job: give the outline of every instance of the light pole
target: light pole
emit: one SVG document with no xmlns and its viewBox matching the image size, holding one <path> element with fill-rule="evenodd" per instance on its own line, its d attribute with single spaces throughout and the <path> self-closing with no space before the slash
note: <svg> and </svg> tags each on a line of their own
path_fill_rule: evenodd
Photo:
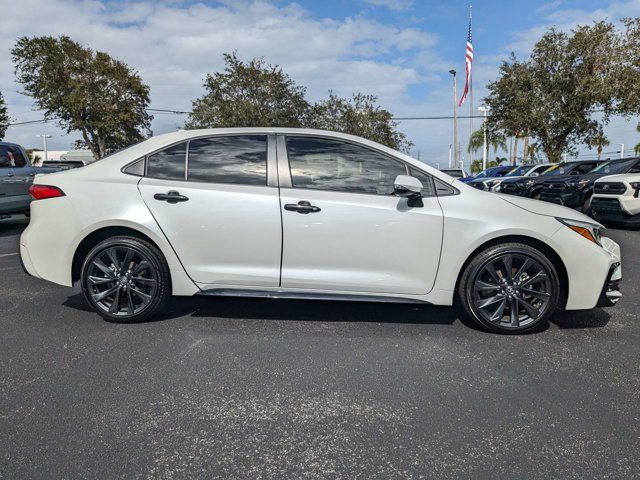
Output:
<svg viewBox="0 0 640 480">
<path fill-rule="evenodd" d="M 483 105 L 478 107 L 479 111 L 483 112 L 483 172 L 487 167 L 487 113 L 490 109 L 489 107 Z"/>
<path fill-rule="evenodd" d="M 49 134 L 37 134 L 36 137 L 38 137 L 43 138 L 44 146 L 44 151 L 45 161 L 48 161 L 48 155 L 47 142 L 47 138 L 51 138 L 52 136 Z"/>
<path fill-rule="evenodd" d="M 625 144 L 623 143 L 616 143 L 616 145 L 620 145 L 621 146 L 620 157 L 620 158 L 624 158 L 624 154 Z"/>
<path fill-rule="evenodd" d="M 448 71 L 453 76 L 453 103 L 454 137 L 454 143 L 453 141 L 454 149 L 454 163 L 453 167 L 458 169 L 459 165 L 458 137 L 457 114 L 457 78 L 455 68 Z"/>
</svg>

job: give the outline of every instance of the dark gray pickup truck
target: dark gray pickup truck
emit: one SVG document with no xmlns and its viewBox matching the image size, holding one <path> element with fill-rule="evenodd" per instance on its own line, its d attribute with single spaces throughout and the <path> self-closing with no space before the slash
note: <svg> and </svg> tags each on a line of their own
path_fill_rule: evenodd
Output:
<svg viewBox="0 0 640 480">
<path fill-rule="evenodd" d="M 45 167 L 37 167 L 31 166 L 25 151 L 20 145 L 6 142 L 0 142 L 0 218 L 4 218 L 15 214 L 28 214 L 31 199 L 28 190 L 33 181 L 34 175 L 42 173 L 51 173 L 61 170 L 57 168 Z"/>
</svg>

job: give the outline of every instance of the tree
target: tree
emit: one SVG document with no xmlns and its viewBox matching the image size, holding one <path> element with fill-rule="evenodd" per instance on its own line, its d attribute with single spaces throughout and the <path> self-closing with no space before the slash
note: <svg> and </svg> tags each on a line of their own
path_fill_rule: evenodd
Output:
<svg viewBox="0 0 640 480">
<path fill-rule="evenodd" d="M 54 37 L 44 36 L 40 37 L 20 37 L 11 52 L 14 63 L 17 82 L 23 86 L 26 94 L 34 98 L 36 106 L 43 111 L 45 118 L 58 120 L 60 126 L 68 132 L 78 131 L 97 160 L 111 152 L 141 140 L 148 134 L 152 118 L 146 111 L 149 101 L 149 88 L 137 73 L 125 64 L 103 52 L 94 51 L 75 42 L 67 36 Z"/>
<path fill-rule="evenodd" d="M 3 139 L 7 129 L 9 125 L 10 119 L 7 112 L 7 108 L 3 97 L 0 91 L 0 140 Z"/>
<path fill-rule="evenodd" d="M 611 145 L 609 139 L 605 135 L 602 129 L 595 135 L 594 135 L 585 142 L 590 149 L 595 147 L 597 150 L 597 155 L 599 161 L 602 155 L 603 147 Z"/>
<path fill-rule="evenodd" d="M 494 154 L 499 150 L 506 150 L 507 148 L 506 138 L 502 133 L 488 130 L 487 133 L 487 148 L 493 148 Z M 482 127 L 473 132 L 470 137 L 467 151 L 470 155 L 484 148 L 484 131 Z"/>
<path fill-rule="evenodd" d="M 514 55 L 501 64 L 499 78 L 488 85 L 489 94 L 485 101 L 492 111 L 489 123 L 491 130 L 519 137 L 531 136 L 550 161 L 560 161 L 563 152 L 574 153 L 578 144 L 593 144 L 612 115 L 630 116 L 640 113 L 640 18 L 625 20 L 623 30 L 619 31 L 609 22 L 597 22 L 589 26 L 579 26 L 569 34 L 553 29 L 548 30 L 536 44 L 528 61 L 518 61 Z"/>
<path fill-rule="evenodd" d="M 382 144 L 394 149 L 407 152 L 413 144 L 407 139 L 405 134 L 397 130 L 398 123 L 393 121 L 391 113 L 376 104 L 377 100 L 376 96 L 356 93 L 350 99 L 340 98 L 330 91 L 329 98 L 313 105 L 310 109 L 306 123 L 307 127 L 336 131 L 359 136 Z"/>
<path fill-rule="evenodd" d="M 640 155 L 640 143 L 639 143 L 635 145 L 634 150 L 634 151 L 636 155 Z M 636 131 L 640 133 L 640 123 L 638 123 L 636 127 Z"/>
<path fill-rule="evenodd" d="M 235 53 L 224 53 L 225 71 L 207 75 L 204 81 L 205 95 L 192 102 L 193 107 L 185 126 L 190 129 L 197 128 L 232 127 L 302 127 L 309 105 L 305 98 L 306 88 L 298 85 L 278 66 L 267 65 L 263 58 L 255 58 L 246 63 L 240 60 Z"/>
</svg>

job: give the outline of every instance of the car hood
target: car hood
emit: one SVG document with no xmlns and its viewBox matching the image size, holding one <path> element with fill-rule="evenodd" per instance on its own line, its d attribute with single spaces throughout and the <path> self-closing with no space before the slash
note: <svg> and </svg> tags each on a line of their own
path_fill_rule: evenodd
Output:
<svg viewBox="0 0 640 480">
<path fill-rule="evenodd" d="M 624 174 L 618 174 L 608 175 L 604 177 L 599 177 L 597 180 L 598 182 L 602 181 L 606 182 L 611 181 L 633 181 L 640 180 L 640 173 L 638 174 L 622 173 Z"/>
<path fill-rule="evenodd" d="M 574 220 L 595 224 L 599 224 L 591 218 L 573 209 L 565 207 L 555 204 L 527 198 L 510 196 L 501 194 L 495 194 L 501 199 L 515 206 L 527 211 L 535 214 Z"/>
</svg>

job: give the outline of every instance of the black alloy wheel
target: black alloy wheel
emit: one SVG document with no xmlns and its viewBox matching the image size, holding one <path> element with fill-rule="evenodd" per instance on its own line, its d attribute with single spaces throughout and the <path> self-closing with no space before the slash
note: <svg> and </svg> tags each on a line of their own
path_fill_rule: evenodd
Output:
<svg viewBox="0 0 640 480">
<path fill-rule="evenodd" d="M 114 237 L 98 244 L 87 255 L 83 264 L 81 278 L 83 292 L 88 303 L 101 315 L 109 321 L 129 323 L 142 321 L 156 314 L 166 303 L 171 293 L 169 271 L 165 259 L 156 247 L 144 240 L 132 237 Z"/>
<path fill-rule="evenodd" d="M 547 320 L 553 313 L 557 306 L 560 291 L 558 275 L 554 266 L 542 253 L 528 245 L 512 243 L 490 247 L 471 261 L 465 270 L 459 286 L 459 297 L 467 315 L 483 327 L 496 332 L 519 333 L 526 331 Z"/>
</svg>

